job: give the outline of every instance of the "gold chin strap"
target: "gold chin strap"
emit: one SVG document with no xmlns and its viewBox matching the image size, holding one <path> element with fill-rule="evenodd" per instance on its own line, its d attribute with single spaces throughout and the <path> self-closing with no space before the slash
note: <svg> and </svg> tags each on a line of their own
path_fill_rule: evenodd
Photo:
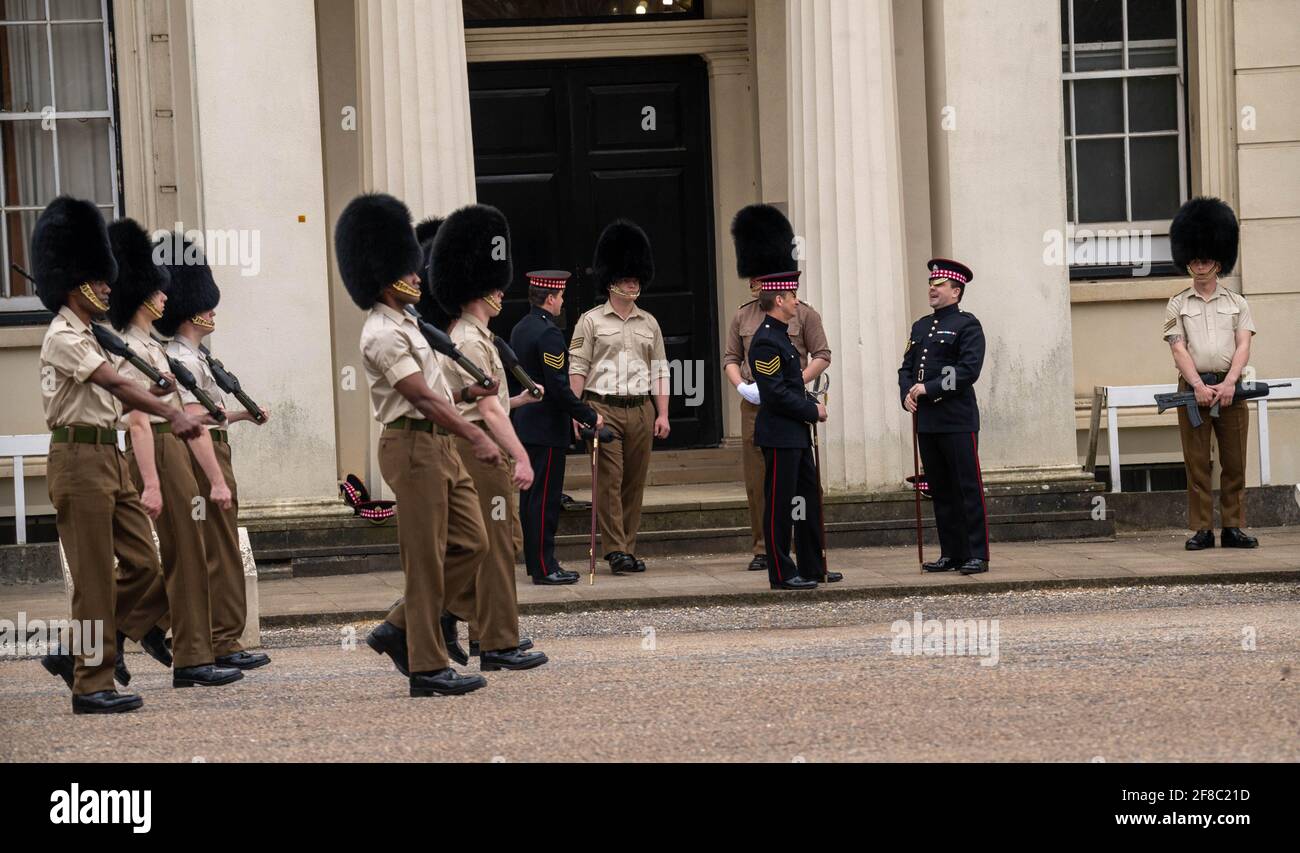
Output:
<svg viewBox="0 0 1300 853">
<path fill-rule="evenodd" d="M 215 328 L 215 324 L 209 321 L 205 318 L 199 315 L 196 315 L 191 318 L 191 323 L 200 328 L 211 330 Z"/>
<path fill-rule="evenodd" d="M 618 287 L 615 285 L 611 285 L 609 289 L 610 291 L 623 297 L 634 301 L 639 298 L 640 292 L 635 294 L 631 294 Z"/>
<path fill-rule="evenodd" d="M 143 307 L 145 307 L 154 318 L 155 320 L 163 318 L 163 312 L 159 310 L 152 300 L 152 299 L 145 301 Z"/>
<path fill-rule="evenodd" d="M 404 295 L 415 298 L 420 298 L 421 294 L 419 289 L 403 280 L 398 280 L 391 285 L 394 290 Z"/>
<path fill-rule="evenodd" d="M 94 292 L 88 283 L 83 283 L 79 289 L 81 293 L 91 304 L 95 309 L 101 312 L 108 312 L 108 305 L 101 301 Z"/>
<path fill-rule="evenodd" d="M 493 310 L 499 312 L 501 311 L 503 307 L 502 302 L 497 299 L 490 296 L 485 296 L 481 299 Z"/>
</svg>

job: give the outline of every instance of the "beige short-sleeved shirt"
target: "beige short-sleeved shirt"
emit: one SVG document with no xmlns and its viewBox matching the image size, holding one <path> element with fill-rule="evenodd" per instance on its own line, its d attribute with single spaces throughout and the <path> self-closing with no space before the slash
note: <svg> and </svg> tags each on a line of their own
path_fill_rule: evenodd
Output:
<svg viewBox="0 0 1300 853">
<path fill-rule="evenodd" d="M 133 324 L 127 329 L 122 338 L 135 354 L 145 361 L 161 374 L 171 371 L 162 345 L 152 338 L 148 332 Z M 124 376 L 147 391 L 153 382 L 125 358 L 117 359 L 117 369 Z M 178 409 L 182 408 L 181 397 L 177 390 L 159 399 L 168 405 Z M 166 423 L 168 419 L 152 414 L 147 414 L 150 424 Z M 123 414 L 122 419 L 123 429 L 127 423 L 127 415 Z M 175 387 L 180 388 L 178 382 Z"/>
<path fill-rule="evenodd" d="M 207 360 L 198 349 L 182 338 L 176 337 L 169 342 L 166 348 L 166 354 L 185 367 L 194 375 L 198 388 L 202 391 L 220 408 L 224 411 L 227 407 L 224 394 L 218 384 Z M 198 404 L 198 398 L 189 390 L 180 385 L 180 398 L 185 405 Z M 209 426 L 209 429 L 224 429 L 228 426 L 224 423 Z"/>
<path fill-rule="evenodd" d="M 1238 330 L 1246 329 L 1254 334 L 1256 330 L 1248 303 L 1243 296 L 1220 285 L 1208 299 L 1202 298 L 1192 287 L 1169 299 L 1163 329 L 1163 336 L 1168 339 L 1174 336 L 1182 336 L 1198 372 L 1226 373 L 1230 369 L 1236 346 L 1235 337 Z"/>
<path fill-rule="evenodd" d="M 122 412 L 117 400 L 106 390 L 88 381 L 90 375 L 102 365 L 110 362 L 107 353 L 101 348 L 90 327 L 65 306 L 53 318 L 43 340 L 40 358 L 42 400 L 48 429 L 76 424 L 104 428 L 115 428 Z"/>
<path fill-rule="evenodd" d="M 758 300 L 752 300 L 738 309 L 730 325 L 722 365 L 736 364 L 739 368 L 742 378 L 747 384 L 753 380 L 748 361 L 748 353 L 753 336 L 767 315 L 759 308 Z M 800 357 L 801 367 L 806 368 L 812 359 L 820 358 L 830 363 L 832 354 L 821 317 L 815 309 L 801 302 L 797 307 L 795 316 L 788 325 L 788 334 Z"/>
<path fill-rule="evenodd" d="M 363 363 L 370 389 L 373 414 L 377 421 L 385 425 L 403 417 L 424 419 L 424 415 L 394 387 L 401 380 L 419 372 L 433 392 L 454 403 L 452 395 L 439 366 L 436 354 L 420 330 L 414 318 L 404 312 L 399 312 L 382 303 L 375 303 L 363 325 L 360 340 Z"/>
<path fill-rule="evenodd" d="M 492 333 L 475 318 L 466 313 L 453 322 L 448 335 L 468 360 L 498 382 L 497 400 L 508 417 L 510 410 L 510 401 L 504 366 L 493 340 Z M 444 379 L 458 396 L 460 390 L 474 383 L 474 378 L 451 359 L 443 358 L 441 364 Z M 459 412 L 468 422 L 475 423 L 484 420 L 476 401 L 467 404 L 457 397 L 456 404 Z"/>
<path fill-rule="evenodd" d="M 670 375 L 662 332 L 656 318 L 635 306 L 626 321 L 607 302 L 584 313 L 576 325 L 570 344 L 570 373 L 586 376 L 585 388 L 599 394 L 622 396 L 648 395 L 653 393 L 654 381 Z"/>
</svg>

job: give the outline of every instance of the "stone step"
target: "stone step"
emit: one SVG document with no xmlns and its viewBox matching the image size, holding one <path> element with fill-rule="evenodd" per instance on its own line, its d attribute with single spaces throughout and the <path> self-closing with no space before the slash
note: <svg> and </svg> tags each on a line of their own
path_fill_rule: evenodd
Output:
<svg viewBox="0 0 1300 853">
<path fill-rule="evenodd" d="M 684 485 L 715 483 L 740 483 L 743 479 L 741 447 L 736 446 L 673 451 L 657 451 L 652 454 L 647 480 L 647 486 Z M 591 488 L 590 455 L 570 455 L 566 463 L 565 491 Z"/>
</svg>

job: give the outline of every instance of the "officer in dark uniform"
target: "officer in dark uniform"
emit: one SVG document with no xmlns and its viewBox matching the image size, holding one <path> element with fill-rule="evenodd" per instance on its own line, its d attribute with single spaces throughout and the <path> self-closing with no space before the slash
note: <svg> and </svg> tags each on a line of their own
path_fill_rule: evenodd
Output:
<svg viewBox="0 0 1300 853">
<path fill-rule="evenodd" d="M 980 376 L 985 353 L 985 338 L 978 319 L 958 307 L 966 286 L 973 280 L 973 272 L 963 264 L 938 257 L 929 262 L 929 303 L 935 313 L 917 321 L 912 328 L 899 371 L 900 399 L 905 409 L 914 414 L 920 454 L 934 503 L 934 512 L 941 544 L 940 560 L 922 565 L 926 572 L 956 571 L 966 575 L 989 571 L 988 534 L 982 477 L 978 455 L 979 412 L 973 385 Z"/>
<path fill-rule="evenodd" d="M 534 473 L 532 487 L 520 493 L 520 513 L 526 566 L 534 585 L 559 585 L 576 583 L 580 575 L 560 568 L 553 551 L 560 510 L 560 496 L 565 473 L 566 451 L 573 437 L 572 421 L 600 429 L 604 422 L 593 409 L 575 396 L 569 384 L 567 345 L 555 318 L 562 310 L 565 286 L 571 274 L 564 271 L 528 272 L 530 312 L 513 329 L 509 342 L 525 372 L 545 390 L 540 402 L 515 409 L 510 413 L 515 431 L 527 454 Z"/>
<path fill-rule="evenodd" d="M 760 405 L 755 419 L 754 443 L 763 450 L 764 462 L 764 536 L 771 589 L 814 590 L 820 581 L 831 582 L 842 580 L 842 573 L 826 571 L 821 549 L 821 516 L 818 473 L 814 464 L 809 425 L 827 420 L 826 407 L 811 397 L 804 386 L 800 354 L 789 338 L 789 322 L 795 318 L 799 304 L 796 292 L 800 273 L 796 270 L 759 277 L 759 305 L 767 316 L 753 336 L 748 355 L 750 370 L 758 386 Z M 798 565 L 789 556 L 793 528 Z"/>
</svg>

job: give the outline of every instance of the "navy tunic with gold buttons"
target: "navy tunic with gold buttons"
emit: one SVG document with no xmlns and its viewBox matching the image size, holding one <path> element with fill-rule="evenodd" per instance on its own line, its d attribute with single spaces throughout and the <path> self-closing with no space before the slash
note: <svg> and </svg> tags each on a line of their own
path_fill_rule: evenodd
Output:
<svg viewBox="0 0 1300 853">
<path fill-rule="evenodd" d="M 985 339 L 979 320 L 972 314 L 961 311 L 958 304 L 952 304 L 920 319 L 913 325 L 899 372 L 900 403 L 905 398 L 911 387 L 918 382 L 925 384 L 926 394 L 918 398 L 918 433 L 976 432 L 981 428 L 974 386 L 980 375 L 985 354 Z"/>
<path fill-rule="evenodd" d="M 760 394 L 761 404 L 755 419 L 754 442 L 757 447 L 811 448 L 809 425 L 818 419 L 816 403 L 809 399 L 803 381 L 799 354 L 789 337 L 787 324 L 768 315 L 753 336 L 749 353 L 749 365 Z"/>
</svg>

